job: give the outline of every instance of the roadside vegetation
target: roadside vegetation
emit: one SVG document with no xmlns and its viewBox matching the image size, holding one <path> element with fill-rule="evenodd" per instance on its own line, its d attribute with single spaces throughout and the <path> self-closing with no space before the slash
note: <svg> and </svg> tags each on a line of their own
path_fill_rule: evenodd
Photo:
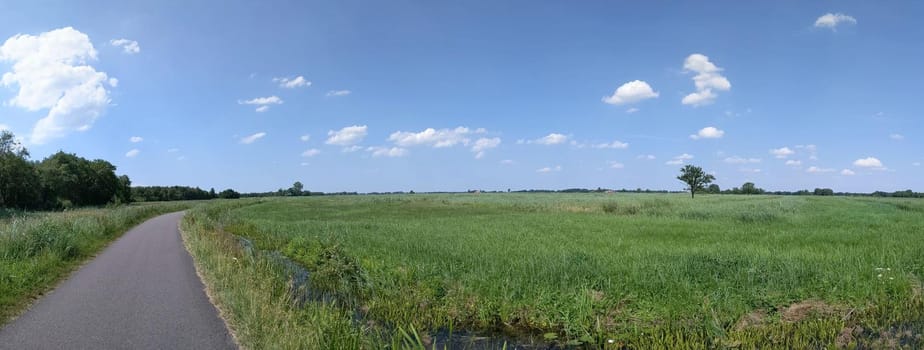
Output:
<svg viewBox="0 0 924 350">
<path fill-rule="evenodd" d="M 148 219 L 161 214 L 183 210 L 191 207 L 189 202 L 175 202 L 137 205 L 128 205 L 111 208 L 83 209 L 60 212 L 34 212 L 0 211 L 0 245 L 0 324 L 4 324 L 24 309 L 32 301 L 52 288 L 73 270 L 92 257 L 113 240 L 132 227 Z"/>
<path fill-rule="evenodd" d="M 924 276 L 924 201 L 909 199 L 779 196 L 702 196 L 692 200 L 682 194 L 597 194 L 509 194 L 358 196 L 251 200 L 211 204 L 192 210 L 184 221 L 184 236 L 208 284 L 242 343 L 250 348 L 366 348 L 415 346 L 463 348 L 487 339 L 457 335 L 476 335 L 504 341 L 509 345 L 556 345 L 598 348 L 799 348 L 924 346 L 924 304 L 921 281 Z"/>
</svg>

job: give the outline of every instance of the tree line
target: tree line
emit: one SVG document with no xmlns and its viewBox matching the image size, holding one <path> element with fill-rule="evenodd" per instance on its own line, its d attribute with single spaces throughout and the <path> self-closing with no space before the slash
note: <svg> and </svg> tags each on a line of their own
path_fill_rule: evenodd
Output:
<svg viewBox="0 0 924 350">
<path fill-rule="evenodd" d="M 0 208 L 11 208 L 29 210 L 52 210 L 83 206 L 129 203 L 135 201 L 166 201 L 223 198 L 240 198 L 240 194 L 230 188 L 216 194 L 214 189 L 207 191 L 197 188 L 181 186 L 152 186 L 132 187 L 128 175 L 116 175 L 116 167 L 107 161 L 100 159 L 91 160 L 61 151 L 51 155 L 40 161 L 31 161 L 29 152 L 10 131 L 0 131 Z"/>
</svg>

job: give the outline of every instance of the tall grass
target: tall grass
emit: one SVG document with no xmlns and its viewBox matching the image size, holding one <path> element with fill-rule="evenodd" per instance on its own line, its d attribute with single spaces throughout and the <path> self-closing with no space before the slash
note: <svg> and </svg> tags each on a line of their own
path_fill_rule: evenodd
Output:
<svg viewBox="0 0 924 350">
<path fill-rule="evenodd" d="M 237 208 L 225 208 L 219 217 L 201 208 L 201 216 L 215 220 L 231 252 L 237 236 L 246 237 L 260 250 L 281 253 L 310 270 L 311 286 L 338 298 L 337 308 L 315 309 L 335 319 L 337 332 L 365 339 L 394 339 L 399 328 L 419 330 L 428 344 L 449 328 L 520 339 L 541 337 L 554 343 L 593 347 L 680 348 L 728 347 L 795 348 L 894 343 L 923 346 L 924 308 L 921 293 L 924 271 L 923 202 L 912 200 L 758 196 L 705 196 L 692 200 L 680 195 L 504 194 L 500 195 L 431 195 L 281 199 L 261 201 Z M 220 285 L 256 295 L 285 289 L 252 290 L 243 280 L 251 273 L 284 284 L 287 276 L 249 269 L 234 282 Z M 356 309 L 361 311 L 351 334 L 345 330 Z M 323 320 L 302 326 L 324 334 Z M 289 305 L 277 315 L 304 312 L 299 306 Z M 280 334 L 276 339 L 287 341 L 301 336 Z M 270 338 L 256 347 L 276 347 Z M 237 314 L 238 322 L 248 322 L 246 314 Z M 231 256 L 217 248 L 209 254 Z M 208 244 L 208 235 L 201 235 L 200 245 Z M 234 265 L 224 265 L 233 275 Z M 212 283 L 228 280 L 216 276 Z"/>
<path fill-rule="evenodd" d="M 51 288 L 71 271 L 130 228 L 156 215 L 187 209 L 190 205 L 186 203 L 162 203 L 126 206 L 103 209 L 85 209 L 62 212 L 38 213 L 12 213 L 7 217 L 0 220 L 0 324 L 4 323 L 19 312 L 32 300 Z"/>
</svg>

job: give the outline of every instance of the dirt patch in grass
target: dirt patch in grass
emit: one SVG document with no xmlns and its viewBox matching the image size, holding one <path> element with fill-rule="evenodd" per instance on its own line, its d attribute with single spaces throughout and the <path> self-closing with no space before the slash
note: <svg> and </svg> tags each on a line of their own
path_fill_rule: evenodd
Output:
<svg viewBox="0 0 924 350">
<path fill-rule="evenodd" d="M 741 331 L 750 328 L 762 326 L 766 321 L 767 315 L 766 311 L 762 309 L 758 309 L 742 316 L 736 324 L 734 328 L 737 331 Z"/>
<path fill-rule="evenodd" d="M 801 302 L 795 303 L 781 310 L 780 312 L 782 320 L 788 322 L 798 322 L 810 316 L 830 316 L 838 314 L 840 310 L 836 307 L 818 300 L 807 300 Z"/>
<path fill-rule="evenodd" d="M 835 344 L 837 348 L 847 348 L 851 344 L 855 343 L 858 337 L 862 335 L 864 330 L 861 326 L 855 326 L 853 327 L 845 327 L 840 333 L 836 339 Z"/>
</svg>

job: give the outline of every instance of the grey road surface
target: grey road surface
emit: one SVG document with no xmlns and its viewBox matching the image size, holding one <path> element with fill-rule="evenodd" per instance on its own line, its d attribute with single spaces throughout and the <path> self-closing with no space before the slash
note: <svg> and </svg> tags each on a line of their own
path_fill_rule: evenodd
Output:
<svg viewBox="0 0 924 350">
<path fill-rule="evenodd" d="M 183 213 L 173 213 L 154 218 L 132 229 L 62 283 L 51 293 L 41 299 L 27 312 L 0 330 L 0 349 L 236 349 L 235 345 L 216 309 L 210 302 L 194 269 L 193 262 L 183 245 L 177 227 Z"/>
</svg>

